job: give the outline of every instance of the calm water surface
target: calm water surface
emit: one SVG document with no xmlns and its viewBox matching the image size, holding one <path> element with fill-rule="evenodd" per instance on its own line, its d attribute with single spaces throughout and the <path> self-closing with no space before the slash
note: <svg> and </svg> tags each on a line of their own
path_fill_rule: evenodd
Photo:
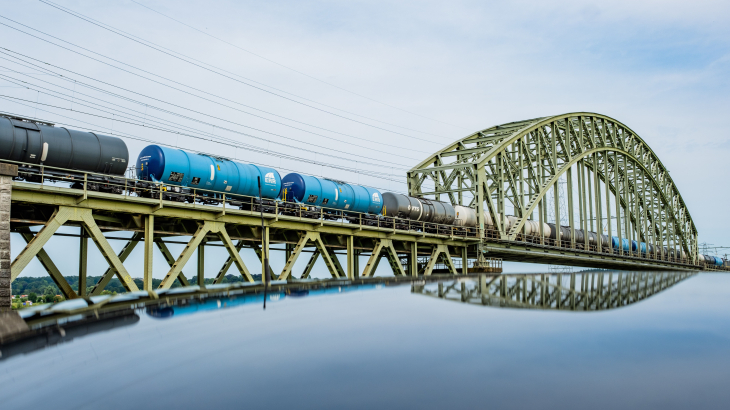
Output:
<svg viewBox="0 0 730 410">
<path fill-rule="evenodd" d="M 269 303 L 265 312 L 258 303 L 172 316 L 166 319 L 155 318 L 140 310 L 138 323 L 95 334 L 0 362 L 0 402 L 5 410 L 49 406 L 56 409 L 175 408 L 503 408 L 616 408 L 709 409 L 730 407 L 730 275 L 699 274 L 643 301 L 617 309 L 595 312 L 513 309 L 454 302 L 412 293 L 410 286 L 386 287 L 336 294 L 287 297 Z"/>
</svg>

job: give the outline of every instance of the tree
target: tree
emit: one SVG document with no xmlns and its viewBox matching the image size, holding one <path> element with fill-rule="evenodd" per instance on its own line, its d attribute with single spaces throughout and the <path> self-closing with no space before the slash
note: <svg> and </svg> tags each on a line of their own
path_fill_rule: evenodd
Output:
<svg viewBox="0 0 730 410">
<path fill-rule="evenodd" d="M 28 300 L 34 303 L 36 303 L 38 299 L 38 297 L 36 293 L 32 292 L 28 295 Z"/>
</svg>

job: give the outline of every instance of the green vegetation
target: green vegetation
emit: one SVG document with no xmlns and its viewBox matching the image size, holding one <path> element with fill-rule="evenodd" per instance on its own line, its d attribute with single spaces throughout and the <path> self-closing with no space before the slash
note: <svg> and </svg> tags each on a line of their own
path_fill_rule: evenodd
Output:
<svg viewBox="0 0 730 410">
<path fill-rule="evenodd" d="M 20 309 L 28 306 L 23 306 L 23 302 L 42 303 L 56 303 L 65 300 L 62 295 L 58 287 L 49 275 L 44 277 L 18 277 L 12 284 L 12 292 L 15 297 L 12 302 L 13 309 Z M 106 286 L 102 294 L 114 294 L 126 292 L 119 279 L 115 277 Z M 89 294 L 95 285 L 101 278 L 101 276 L 87 276 L 87 294 Z M 228 274 L 223 278 L 222 283 L 228 283 L 241 282 L 243 278 L 239 275 Z M 78 276 L 66 276 L 65 278 L 74 291 L 78 292 Z M 140 277 L 134 280 L 139 289 L 143 289 L 143 281 Z M 156 289 L 162 281 L 159 279 L 153 279 L 153 288 Z M 205 284 L 212 284 L 214 278 L 205 278 Z M 172 287 L 180 287 L 181 283 L 177 280 L 173 283 Z M 194 277 L 189 279 L 191 285 L 196 283 Z M 255 280 L 261 280 L 260 275 L 253 275 Z M 20 299 L 20 295 L 26 295 L 28 296 Z"/>
</svg>

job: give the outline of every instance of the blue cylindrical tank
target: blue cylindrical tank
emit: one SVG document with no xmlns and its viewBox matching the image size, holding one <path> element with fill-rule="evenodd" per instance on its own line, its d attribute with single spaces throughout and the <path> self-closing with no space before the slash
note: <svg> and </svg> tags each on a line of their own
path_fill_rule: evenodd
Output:
<svg viewBox="0 0 730 410">
<path fill-rule="evenodd" d="M 723 266 L 723 262 L 724 262 L 721 258 L 717 257 L 713 257 L 716 266 Z"/>
<path fill-rule="evenodd" d="M 379 191 L 375 189 L 296 173 L 291 173 L 282 178 L 282 199 L 287 201 L 298 202 L 310 205 L 333 209 L 374 214 L 379 214 L 382 209 L 382 197 Z"/>
<path fill-rule="evenodd" d="M 258 188 L 257 177 L 261 178 L 261 194 L 263 198 L 276 199 L 281 191 L 281 178 L 277 171 L 272 168 L 240 163 L 223 159 L 150 144 L 142 150 L 137 158 L 136 171 L 139 179 L 193 188 L 200 188 L 227 194 L 232 196 L 239 195 L 258 197 Z"/>
<path fill-rule="evenodd" d="M 647 252 L 647 244 L 643 242 L 641 242 L 640 245 L 640 251 L 643 255 L 644 254 Z"/>
<path fill-rule="evenodd" d="M 639 245 L 637 241 L 631 240 L 631 250 L 632 252 L 636 252 L 639 248 Z"/>
<path fill-rule="evenodd" d="M 631 248 L 631 244 L 629 240 L 625 238 L 622 238 L 621 242 L 623 251 L 628 252 Z M 619 238 L 613 235 L 611 239 L 612 247 L 615 249 L 619 249 Z"/>
</svg>

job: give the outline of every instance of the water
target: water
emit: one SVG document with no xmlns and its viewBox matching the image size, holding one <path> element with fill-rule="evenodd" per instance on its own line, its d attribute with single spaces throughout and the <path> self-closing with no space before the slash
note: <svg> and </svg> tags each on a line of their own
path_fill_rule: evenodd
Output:
<svg viewBox="0 0 730 410">
<path fill-rule="evenodd" d="M 459 408 L 663 408 L 729 408 L 730 396 L 730 275 L 698 274 L 641 301 L 614 309 L 593 312 L 487 306 L 428 296 L 407 285 L 301 297 L 288 296 L 268 303 L 266 312 L 259 303 L 219 308 L 197 312 L 181 309 L 165 320 L 138 310 L 140 321 L 105 332 L 95 333 L 28 354 L 11 357 L 0 362 L 0 404 L 7 409 L 48 405 L 61 409 L 138 408 Z M 427 285 L 425 291 L 437 291 L 436 285 Z M 478 288 L 478 283 L 467 283 L 467 288 Z"/>
</svg>

